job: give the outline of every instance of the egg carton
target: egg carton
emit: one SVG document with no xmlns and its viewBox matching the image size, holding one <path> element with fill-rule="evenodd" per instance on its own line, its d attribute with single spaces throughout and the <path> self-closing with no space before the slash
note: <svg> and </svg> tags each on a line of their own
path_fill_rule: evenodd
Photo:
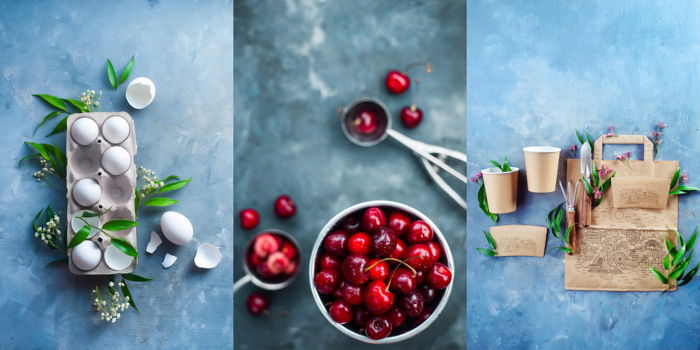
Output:
<svg viewBox="0 0 700 350">
<path fill-rule="evenodd" d="M 125 112 L 91 112 L 71 114 L 67 120 L 66 144 L 67 166 L 67 243 L 85 223 L 77 219 L 73 222 L 75 213 L 79 214 L 84 210 L 99 212 L 109 211 L 97 217 L 85 219 L 98 227 L 109 221 L 118 219 L 135 220 L 134 200 L 136 181 L 136 169 L 134 158 L 137 151 L 134 123 L 130 115 Z M 80 245 L 68 250 L 69 269 L 72 273 L 80 275 L 106 275 L 128 273 L 134 270 L 137 259 L 128 256 L 112 245 L 110 237 L 103 232 L 92 229 L 89 238 Z M 137 244 L 136 227 L 121 231 L 107 231 L 113 236 L 123 238 L 136 248 Z M 79 249 L 75 262 L 73 254 L 75 249 Z M 99 250 L 99 263 L 96 263 Z"/>
</svg>

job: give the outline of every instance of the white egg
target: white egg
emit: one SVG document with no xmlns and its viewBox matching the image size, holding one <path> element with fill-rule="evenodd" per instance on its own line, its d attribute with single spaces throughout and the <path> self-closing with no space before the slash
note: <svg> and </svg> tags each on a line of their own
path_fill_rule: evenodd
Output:
<svg viewBox="0 0 700 350">
<path fill-rule="evenodd" d="M 84 207 L 88 207 L 94 205 L 100 200 L 101 196 L 101 189 L 99 184 L 93 179 L 87 178 L 82 179 L 75 183 L 72 190 L 72 195 L 75 201 L 80 205 Z"/>
<path fill-rule="evenodd" d="M 74 140 L 79 144 L 84 146 L 93 143 L 96 139 L 98 135 L 98 127 L 94 120 L 86 117 L 78 119 L 72 123 L 71 128 L 71 135 Z"/>
<path fill-rule="evenodd" d="M 112 146 L 105 151 L 102 156 L 102 167 L 109 173 L 113 175 L 120 175 L 126 172 L 129 168 L 131 164 L 131 157 L 128 151 L 124 148 L 120 146 Z"/>
<path fill-rule="evenodd" d="M 177 245 L 183 245 L 189 243 L 193 236 L 193 227 L 190 221 L 183 215 L 174 211 L 168 211 L 162 214 L 160 223 L 162 232 L 168 240 Z"/>
<path fill-rule="evenodd" d="M 134 258 L 126 254 L 118 248 L 113 245 L 109 245 L 105 251 L 105 262 L 107 266 L 116 271 L 120 271 L 125 269 L 131 265 Z"/>
<path fill-rule="evenodd" d="M 89 240 L 85 240 L 76 246 L 72 249 L 71 256 L 72 260 L 76 267 L 80 269 L 85 271 L 94 269 L 99 263 L 102 255 L 101 251 L 97 244 Z"/>
<path fill-rule="evenodd" d="M 130 130 L 128 122 L 123 118 L 119 116 L 112 116 L 106 120 L 102 126 L 102 134 L 107 141 L 114 144 L 122 143 L 129 135 Z"/>
<path fill-rule="evenodd" d="M 86 223 L 92 226 L 88 238 L 92 237 L 96 234 L 98 230 L 93 227 L 100 227 L 100 220 L 98 216 L 92 217 L 86 217 L 80 218 L 85 212 L 92 213 L 96 213 L 90 210 L 80 210 L 74 214 L 71 220 L 71 227 L 76 234 Z"/>
</svg>

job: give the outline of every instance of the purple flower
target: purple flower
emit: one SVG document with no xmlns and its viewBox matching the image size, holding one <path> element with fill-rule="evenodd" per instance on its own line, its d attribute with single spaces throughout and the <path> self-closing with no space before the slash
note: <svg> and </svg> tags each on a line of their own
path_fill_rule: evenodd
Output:
<svg viewBox="0 0 700 350">
<path fill-rule="evenodd" d="M 471 181 L 475 183 L 478 183 L 481 179 L 483 175 L 481 172 L 479 172 L 474 175 L 474 176 L 470 178 L 470 182 Z"/>
<path fill-rule="evenodd" d="M 576 144 L 572 144 L 569 148 L 568 150 L 573 153 L 575 153 L 577 150 L 578 146 Z"/>
<path fill-rule="evenodd" d="M 683 184 L 688 182 L 688 177 L 687 173 L 683 173 L 680 177 L 680 183 Z"/>
<path fill-rule="evenodd" d="M 602 192 L 597 189 L 595 189 L 594 192 L 594 199 L 596 199 L 596 200 L 601 198 L 602 196 Z"/>
</svg>

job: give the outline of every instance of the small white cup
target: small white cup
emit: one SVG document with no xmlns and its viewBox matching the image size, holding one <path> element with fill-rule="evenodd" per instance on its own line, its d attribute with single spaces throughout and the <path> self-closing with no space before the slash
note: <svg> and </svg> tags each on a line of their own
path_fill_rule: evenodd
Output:
<svg viewBox="0 0 700 350">
<path fill-rule="evenodd" d="M 155 84 L 149 79 L 145 77 L 138 77 L 130 82 L 126 90 L 126 100 L 134 109 L 141 109 L 145 108 L 151 104 L 155 96 L 156 92 Z"/>
</svg>

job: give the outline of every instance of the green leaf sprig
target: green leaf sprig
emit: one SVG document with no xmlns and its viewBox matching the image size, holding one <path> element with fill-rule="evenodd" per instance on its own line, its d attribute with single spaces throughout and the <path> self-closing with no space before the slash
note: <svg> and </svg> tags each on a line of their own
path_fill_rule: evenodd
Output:
<svg viewBox="0 0 700 350">
<path fill-rule="evenodd" d="M 562 202 L 548 213 L 546 220 L 546 225 L 551 232 L 553 236 L 563 242 L 565 246 L 554 247 L 557 249 L 567 252 L 568 254 L 572 254 L 572 247 L 570 238 L 570 234 L 574 226 L 573 223 L 563 230 L 562 221 L 565 215 L 565 202 Z"/>
<path fill-rule="evenodd" d="M 65 252 L 67 251 L 66 244 L 66 230 L 62 228 L 61 222 L 60 218 L 50 205 L 48 205 L 36 214 L 33 221 L 33 226 L 34 236 L 39 239 L 51 249 L 56 249 Z"/>
<path fill-rule="evenodd" d="M 592 150 L 593 148 L 594 150 L 594 142 L 592 138 L 588 132 L 580 132 L 577 130 L 575 130 L 576 136 L 581 145 L 582 145 L 587 142 L 588 142 Z"/>
<path fill-rule="evenodd" d="M 138 257 L 138 252 L 128 241 L 122 238 L 114 236 L 106 231 L 122 231 L 139 225 L 139 223 L 135 221 L 120 219 L 112 220 L 105 223 L 100 227 L 92 225 L 85 220 L 86 217 L 94 216 L 87 212 L 78 217 L 84 224 L 80 230 L 74 235 L 67 248 L 73 248 L 87 239 L 91 229 L 95 229 L 102 232 L 110 238 L 112 244 L 127 255 L 134 257 Z"/>
<path fill-rule="evenodd" d="M 180 180 L 178 176 L 174 175 L 169 176 L 164 179 L 160 179 L 153 171 L 142 166 L 139 169 L 139 178 L 143 181 L 143 185 L 135 190 L 135 197 L 134 201 L 136 212 L 143 206 L 158 207 L 166 207 L 178 203 L 177 200 L 161 196 L 162 193 L 178 190 L 186 186 L 192 178 Z"/>
<path fill-rule="evenodd" d="M 686 273 L 686 271 L 692 259 L 693 255 L 695 242 L 698 234 L 698 227 L 696 226 L 695 230 L 690 239 L 686 242 L 678 231 L 675 231 L 678 245 L 674 245 L 668 238 L 665 238 L 665 244 L 668 252 L 665 256 L 662 262 L 664 269 L 669 272 L 665 274 L 651 266 L 647 266 L 653 275 L 661 282 L 669 285 L 669 289 L 673 288 L 677 284 L 678 287 L 688 284 L 696 274 L 700 266 L 700 262 L 692 269 Z"/>
<path fill-rule="evenodd" d="M 52 119 L 63 114 L 78 113 L 82 113 L 91 112 L 93 104 L 88 104 L 84 102 L 84 98 L 82 96 L 80 101 L 67 98 L 62 98 L 46 94 L 33 94 L 33 96 L 38 97 L 50 107 L 54 108 L 54 110 L 45 116 L 39 124 L 35 127 L 34 134 L 43 125 Z M 65 131 L 67 127 L 67 116 L 65 116 L 57 123 L 50 133 L 45 136 L 50 136 Z M 96 106 L 99 106 L 99 101 Z"/>
<path fill-rule="evenodd" d="M 32 175 L 39 180 L 45 177 L 46 174 L 50 174 L 60 179 L 65 180 L 65 169 L 67 162 L 66 154 L 56 145 L 30 142 L 24 142 L 35 152 L 20 158 L 18 165 L 19 167 L 26 160 L 37 157 L 39 158 L 41 169 Z"/>
<path fill-rule="evenodd" d="M 120 75 L 121 76 L 117 77 L 114 67 L 110 59 L 107 59 L 107 74 L 110 85 L 115 89 L 117 89 L 119 85 L 125 82 L 128 78 L 132 70 L 135 63 L 135 59 L 133 55 L 131 59 L 127 64 L 122 70 Z"/>
<path fill-rule="evenodd" d="M 483 213 L 488 217 L 496 224 L 499 219 L 499 215 L 490 212 L 486 195 L 485 186 L 480 172 L 479 175 L 471 178 L 473 182 L 474 182 L 480 185 L 477 198 L 478 200 L 479 206 Z"/>
<path fill-rule="evenodd" d="M 108 278 L 108 284 L 104 287 L 97 286 L 92 291 L 94 296 L 93 305 L 100 315 L 100 319 L 108 323 L 115 323 L 121 317 L 121 313 L 130 307 L 139 312 L 131 292 L 126 281 L 139 282 L 145 282 L 152 281 L 152 279 L 130 273 L 121 275 L 121 280 L 117 281 L 116 276 L 111 274 Z"/>
<path fill-rule="evenodd" d="M 487 231 L 484 230 L 482 231 L 488 243 L 491 248 L 490 249 L 486 248 L 476 248 L 479 252 L 487 256 L 493 257 L 498 255 L 497 250 L 497 246 L 495 241 L 491 234 Z"/>
<path fill-rule="evenodd" d="M 582 176 L 581 179 L 584 185 L 584 188 L 588 196 L 592 198 L 592 206 L 595 207 L 602 203 L 604 194 L 611 187 L 611 180 L 617 173 L 607 168 L 602 164 L 600 170 L 594 162 L 593 167 L 593 172 L 591 176 L 592 179 L 588 179 Z"/>
<path fill-rule="evenodd" d="M 681 168 L 679 167 L 675 172 L 671 182 L 670 188 L 669 195 L 676 195 L 685 194 L 689 192 L 700 191 L 700 188 L 695 187 L 686 185 L 685 184 L 688 180 L 687 174 L 680 174 Z"/>
<path fill-rule="evenodd" d="M 494 160 L 490 160 L 489 162 L 496 167 L 502 172 L 507 172 L 512 171 L 512 168 L 511 168 L 507 157 L 506 155 L 502 164 Z"/>
</svg>

